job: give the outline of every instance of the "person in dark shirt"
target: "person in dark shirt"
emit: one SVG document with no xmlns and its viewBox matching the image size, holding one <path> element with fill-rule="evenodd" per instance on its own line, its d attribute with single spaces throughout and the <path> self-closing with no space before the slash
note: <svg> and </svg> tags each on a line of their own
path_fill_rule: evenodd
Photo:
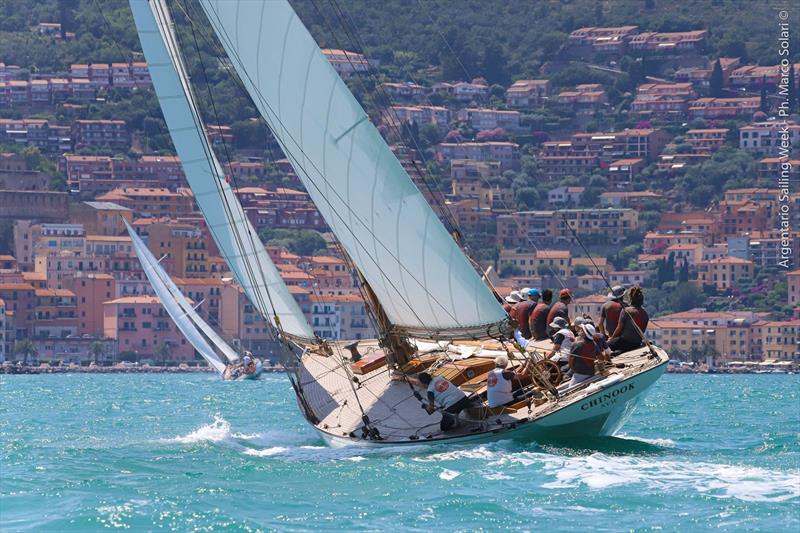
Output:
<svg viewBox="0 0 800 533">
<path fill-rule="evenodd" d="M 570 387 L 582 382 L 592 377 L 595 373 L 595 360 L 606 360 L 609 354 L 609 349 L 602 337 L 591 324 L 585 324 L 580 327 L 580 339 L 573 344 L 570 353 L 569 362 L 569 366 L 573 374 L 571 379 L 567 386 Z"/>
<path fill-rule="evenodd" d="M 621 286 L 614 286 L 608 296 L 608 301 L 604 303 L 600 310 L 599 325 L 599 331 L 604 335 L 610 335 L 615 331 L 621 314 L 623 310 L 623 300 L 625 289 Z"/>
<path fill-rule="evenodd" d="M 560 291 L 559 296 L 559 301 L 552 305 L 547 317 L 547 324 L 551 324 L 556 317 L 563 317 L 569 324 L 569 311 L 568 306 L 571 301 L 571 291 L 565 288 Z M 555 331 L 550 328 L 547 333 L 552 336 Z"/>
<path fill-rule="evenodd" d="M 646 311 L 643 307 L 644 297 L 642 289 L 637 286 L 631 288 L 629 292 L 631 305 L 625 308 L 621 314 L 619 322 L 615 330 L 609 339 L 608 344 L 611 349 L 616 352 L 626 352 L 641 347 L 644 341 L 643 336 L 646 331 L 649 321 L 649 317 Z"/>
<path fill-rule="evenodd" d="M 540 294 L 538 289 L 533 288 L 527 290 L 527 300 L 524 301 L 517 304 L 516 317 L 518 324 L 518 328 L 525 339 L 531 339 L 531 333 L 529 321 L 530 316 L 533 310 L 537 305 Z"/>
<path fill-rule="evenodd" d="M 531 332 L 531 337 L 536 341 L 548 339 L 548 325 L 547 318 L 551 307 L 553 294 L 551 289 L 546 289 L 542 291 L 541 300 L 534 308 L 531 313 L 529 319 L 529 328 Z"/>
</svg>

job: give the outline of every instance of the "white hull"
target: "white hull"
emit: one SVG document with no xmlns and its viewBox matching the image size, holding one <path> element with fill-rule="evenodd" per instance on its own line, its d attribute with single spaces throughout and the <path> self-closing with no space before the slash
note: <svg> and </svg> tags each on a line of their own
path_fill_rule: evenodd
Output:
<svg viewBox="0 0 800 533">
<path fill-rule="evenodd" d="M 362 425 L 357 413 L 346 413 L 328 408 L 329 416 L 312 424 L 328 445 L 336 447 L 353 445 L 362 446 L 388 446 L 446 443 L 481 442 L 506 439 L 526 441 L 539 441 L 556 440 L 574 437 L 613 435 L 622 427 L 643 395 L 665 372 L 668 358 L 664 350 L 657 349 L 658 358 L 649 358 L 645 348 L 641 355 L 631 355 L 630 360 L 640 364 L 644 360 L 639 369 L 616 371 L 622 375 L 612 384 L 597 391 L 597 384 L 579 387 L 563 395 L 557 402 L 551 401 L 530 410 L 522 409 L 515 413 L 486 417 L 480 422 L 461 414 L 461 428 L 444 433 L 438 430 L 439 415 L 427 416 L 417 400 L 411 399 L 405 404 L 397 393 L 409 395 L 408 385 L 393 383 L 381 390 L 378 384 L 364 397 L 381 395 L 381 399 L 368 406 L 362 403 L 371 420 L 384 420 L 385 412 L 380 409 L 381 404 L 397 404 L 398 418 L 385 426 L 397 427 L 408 421 L 405 435 L 381 430 L 383 440 L 364 439 L 357 430 Z M 331 398 L 345 398 L 349 389 L 336 389 L 324 379 L 318 384 L 327 388 Z M 417 424 L 431 426 L 435 426 L 422 433 L 414 434 L 411 427 Z M 347 434 L 343 420 L 351 420 L 352 431 Z M 332 420 L 337 420 L 339 427 L 333 428 Z"/>
</svg>

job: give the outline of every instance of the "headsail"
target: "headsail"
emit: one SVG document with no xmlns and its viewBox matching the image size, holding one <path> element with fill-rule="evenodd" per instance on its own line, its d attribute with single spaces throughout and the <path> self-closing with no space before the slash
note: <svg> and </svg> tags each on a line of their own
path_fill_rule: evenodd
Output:
<svg viewBox="0 0 800 533">
<path fill-rule="evenodd" d="M 458 335 L 486 336 L 489 328 L 501 324 L 507 316 L 397 160 L 350 91 L 325 58 L 316 43 L 286 0 L 199 0 L 244 85 L 323 216 L 374 292 L 392 323 L 412 335 L 436 338 Z"/>
<path fill-rule="evenodd" d="M 152 80 L 168 128 L 194 196 L 219 249 L 245 293 L 258 311 L 286 333 L 300 340 L 311 341 L 314 335 L 301 310 L 283 282 L 225 177 L 223 170 L 216 158 L 206 136 L 179 52 L 169 13 L 164 0 L 129 0 Z"/>
<path fill-rule="evenodd" d="M 145 272 L 158 295 L 162 298 L 166 297 L 156 287 L 163 285 L 170 296 L 174 299 L 181 309 L 183 315 L 189 318 L 194 324 L 224 356 L 230 362 L 238 361 L 240 355 L 206 323 L 199 315 L 195 309 L 152 254 L 145 244 L 132 227 L 124 220 L 128 232 L 131 238 L 136 254 L 144 268 L 146 263 L 152 267 L 149 272 L 145 267 Z"/>
<path fill-rule="evenodd" d="M 211 331 L 216 336 L 211 327 L 201 319 L 191 305 L 179 291 L 174 294 L 163 280 L 169 277 L 135 232 L 126 222 L 127 227 L 133 243 L 134 249 L 146 275 L 163 306 L 179 330 L 204 359 L 220 373 L 225 371 L 226 366 L 206 339 Z M 217 346 L 227 355 L 227 351 L 236 352 L 221 339 L 217 337 L 222 344 Z M 191 317 L 192 313 L 195 317 Z"/>
</svg>

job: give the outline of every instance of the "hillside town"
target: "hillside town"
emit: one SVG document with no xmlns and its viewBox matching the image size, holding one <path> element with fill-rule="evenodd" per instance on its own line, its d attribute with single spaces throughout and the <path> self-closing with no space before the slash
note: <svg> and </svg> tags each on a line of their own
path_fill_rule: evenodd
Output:
<svg viewBox="0 0 800 533">
<path fill-rule="evenodd" d="M 575 295 L 570 313 L 597 317 L 611 286 L 643 286 L 651 321 L 646 335 L 677 360 L 720 367 L 762 363 L 800 363 L 800 188 L 800 121 L 798 115 L 798 65 L 758 65 L 739 58 L 708 55 L 708 28 L 664 33 L 633 24 L 614 27 L 576 27 L 537 76 L 499 84 L 480 76 L 448 79 L 437 64 L 407 77 L 392 77 L 381 61 L 355 51 L 327 48 L 322 52 L 351 88 L 364 78 L 376 81 L 360 97 L 393 151 L 448 228 L 457 228 L 463 245 L 502 296 L 522 287 L 569 288 Z M 77 63 L 52 73 L 6 62 L 0 56 L 0 362 L 110 364 L 122 361 L 196 365 L 201 361 L 167 316 L 138 263 L 123 221 L 129 222 L 207 322 L 234 345 L 269 358 L 277 346 L 274 332 L 249 302 L 216 247 L 168 139 L 141 53 L 109 63 Z M 245 211 L 316 334 L 323 339 L 366 339 L 377 335 L 359 283 L 327 225 L 274 140 L 256 118 L 218 123 L 210 116 L 206 130 Z M 79 36 L 46 19 L 28 30 L 57 47 Z M 135 99 L 155 114 L 133 114 L 119 102 Z"/>
</svg>

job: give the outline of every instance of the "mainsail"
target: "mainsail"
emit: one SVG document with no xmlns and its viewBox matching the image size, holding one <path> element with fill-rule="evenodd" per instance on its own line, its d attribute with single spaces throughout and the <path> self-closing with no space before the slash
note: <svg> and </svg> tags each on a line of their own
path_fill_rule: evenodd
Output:
<svg viewBox="0 0 800 533">
<path fill-rule="evenodd" d="M 315 204 L 376 295 L 391 323 L 411 335 L 433 338 L 451 338 L 460 334 L 479 337 L 495 334 L 507 316 L 394 155 L 286 0 L 199 0 L 244 85 L 305 186 Z"/>
<path fill-rule="evenodd" d="M 227 181 L 204 132 L 203 126 L 179 51 L 170 16 L 164 0 L 129 0 L 153 84 L 169 131 L 196 201 L 219 249 L 248 298 L 259 312 L 281 330 L 300 341 L 312 341 L 315 337 L 302 312 L 280 276 Z"/>
<path fill-rule="evenodd" d="M 126 228 L 131 238 L 136 254 L 144 268 L 147 276 L 160 298 L 166 297 L 159 288 L 162 284 L 170 297 L 176 301 L 184 316 L 188 317 L 194 324 L 224 356 L 230 362 L 237 362 L 240 355 L 210 327 L 200 316 L 156 259 L 132 227 L 125 221 Z M 146 265 L 152 267 L 149 272 Z"/>
<path fill-rule="evenodd" d="M 221 373 L 225 371 L 226 366 L 206 339 L 207 337 L 229 358 L 227 354 L 236 352 L 216 334 L 209 325 L 202 320 L 188 301 L 171 281 L 168 282 L 177 290 L 173 291 L 165 282 L 169 277 L 132 228 L 125 222 L 135 251 L 145 273 L 161 303 L 179 330 L 208 363 Z"/>
</svg>

